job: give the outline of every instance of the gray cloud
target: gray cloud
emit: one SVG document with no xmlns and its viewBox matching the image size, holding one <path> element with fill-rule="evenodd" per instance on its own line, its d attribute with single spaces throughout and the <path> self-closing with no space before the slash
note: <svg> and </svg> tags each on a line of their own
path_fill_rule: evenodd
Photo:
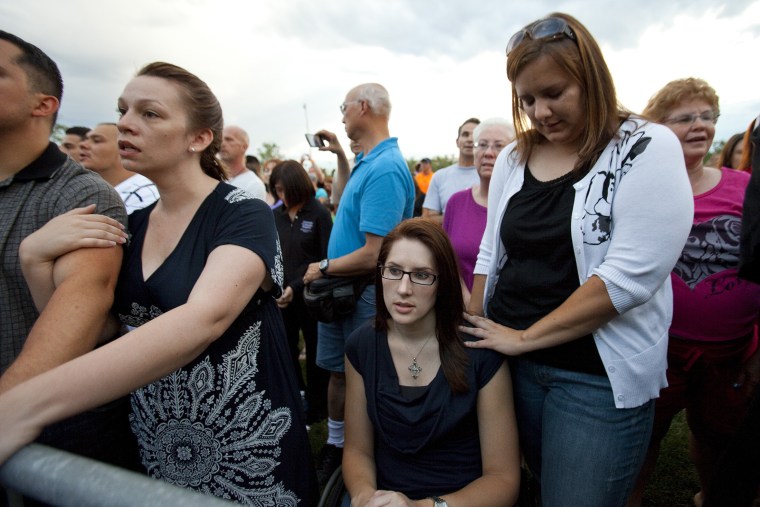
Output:
<svg viewBox="0 0 760 507">
<path fill-rule="evenodd" d="M 433 57 L 447 55 L 456 60 L 463 60 L 482 51 L 502 51 L 509 37 L 522 26 L 557 9 L 557 2 L 550 0 L 505 3 L 501 0 L 485 0 L 475 3 L 453 2 L 444 4 L 439 0 L 368 2 L 318 2 L 302 0 L 279 2 L 275 8 L 278 13 L 276 30 L 282 35 L 301 39 L 328 49 L 357 45 L 383 47 L 394 53 Z M 598 40 L 618 49 L 633 48 L 644 31 L 653 24 L 670 25 L 674 17 L 682 13 L 694 14 L 711 10 L 720 12 L 719 17 L 730 17 L 738 15 L 753 2 L 749 0 L 736 0 L 717 2 L 713 0 L 640 0 L 636 2 L 585 0 L 561 2 L 561 10 L 578 18 Z"/>
<path fill-rule="evenodd" d="M 488 0 L 472 3 L 425 0 L 387 0 L 383 2 L 359 2 L 347 0 L 291 0 L 263 4 L 241 0 L 218 3 L 207 0 L 132 0 L 124 6 L 98 0 L 36 0 L 32 2 L 0 1 L 0 19 L 4 28 L 40 46 L 59 64 L 66 84 L 60 119 L 64 125 L 90 125 L 115 119 L 115 100 L 133 73 L 148 61 L 165 60 L 183 66 L 207 80 L 222 102 L 227 120 L 247 127 L 256 146 L 263 141 L 274 141 L 296 154 L 305 147 L 303 103 L 309 103 L 310 130 L 324 127 L 343 132 L 337 107 L 350 84 L 371 80 L 395 81 L 397 89 L 405 87 L 404 103 L 395 92 L 392 122 L 407 133 L 402 142 L 413 153 L 428 155 L 453 151 L 450 133 L 469 110 L 491 111 L 495 95 L 509 93 L 503 73 L 503 52 L 507 39 L 523 25 L 558 9 L 576 16 L 605 47 L 615 50 L 638 47 L 643 32 L 652 26 L 671 27 L 678 15 L 699 16 L 709 12 L 717 18 L 735 16 L 757 1 L 664 0 L 579 0 L 515 2 Z M 742 128 L 759 112 L 757 103 L 729 106 L 726 99 L 716 138 L 724 138 Z M 471 88 L 458 76 L 473 72 L 472 58 L 478 54 L 489 83 L 499 78 L 500 89 L 474 80 Z M 418 63 L 436 81 L 434 89 L 415 73 Z M 460 98 L 441 111 L 439 94 L 426 92 L 443 91 L 443 96 Z M 410 128 L 421 116 L 431 118 L 424 130 Z M 747 29 L 749 39 L 760 33 L 760 24 Z M 705 68 L 715 71 L 721 62 L 704 61 Z M 718 36 L 714 45 L 731 51 Z M 712 34 L 694 33 L 694 37 L 705 39 Z M 506 106 L 498 114 L 509 114 Z M 646 85 L 653 89 L 664 83 Z M 499 74 L 487 72 L 498 67 Z"/>
</svg>

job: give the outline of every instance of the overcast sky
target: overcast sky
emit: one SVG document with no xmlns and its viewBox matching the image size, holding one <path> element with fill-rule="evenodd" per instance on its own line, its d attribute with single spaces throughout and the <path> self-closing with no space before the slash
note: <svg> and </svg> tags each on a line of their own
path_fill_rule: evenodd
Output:
<svg viewBox="0 0 760 507">
<path fill-rule="evenodd" d="M 287 156 L 295 158 L 308 150 L 303 134 L 308 131 L 324 128 L 337 132 L 348 148 L 338 108 L 349 88 L 364 82 L 379 82 L 388 88 L 393 106 L 390 128 L 407 157 L 454 155 L 457 126 L 468 117 L 511 116 L 509 83 L 505 74 L 505 45 L 511 34 L 526 24 L 556 10 L 570 13 L 587 26 L 601 46 L 616 83 L 620 102 L 638 113 L 651 95 L 670 80 L 691 76 L 705 78 L 720 94 L 722 114 L 717 126 L 716 141 L 743 130 L 760 111 L 756 60 L 760 50 L 760 0 L 619 0 L 529 1 L 482 0 L 475 2 L 440 0 L 281 0 L 277 1 L 175 0 L 0 0 L 0 27 L 38 45 L 60 65 L 66 88 L 59 120 L 64 125 L 87 125 L 116 120 L 116 99 L 131 76 L 145 63 L 160 60 L 183 66 L 205 80 L 220 99 L 227 124 L 238 124 L 250 133 L 252 154 L 265 142 L 276 142 Z M 335 165 L 331 154 L 314 155 L 325 166 Z"/>
</svg>

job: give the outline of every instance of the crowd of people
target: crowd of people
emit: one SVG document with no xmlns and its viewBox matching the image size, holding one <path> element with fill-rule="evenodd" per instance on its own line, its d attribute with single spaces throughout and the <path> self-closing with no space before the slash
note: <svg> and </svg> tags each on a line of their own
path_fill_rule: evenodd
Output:
<svg viewBox="0 0 760 507">
<path fill-rule="evenodd" d="M 337 170 L 328 177 L 311 158 L 260 161 L 248 154 L 249 136 L 240 126 L 225 125 L 220 104 L 203 79 L 163 61 L 144 65 L 116 99 L 119 121 L 68 129 L 59 146 L 49 141 L 64 88 L 57 66 L 41 49 L 0 30 L 0 146 L 0 464 L 32 440 L 141 472 L 160 480 L 247 505 L 314 505 L 329 478 L 340 472 L 346 487 L 342 505 L 365 506 L 633 506 L 639 506 L 671 420 L 684 409 L 699 486 L 695 506 L 750 505 L 758 494 L 760 257 L 760 180 L 757 119 L 726 143 L 713 168 L 708 158 L 720 112 L 719 95 L 706 81 L 691 77 L 666 83 L 639 114 L 622 108 L 600 46 L 578 19 L 556 12 L 523 27 L 506 42 L 506 72 L 511 85 L 513 118 L 466 119 L 457 129 L 457 162 L 434 171 L 429 157 L 410 169 L 389 129 L 391 98 L 382 84 L 364 83 L 349 89 L 339 108 L 351 146 L 348 155 L 333 131 L 318 130 L 319 149 L 336 155 Z M 350 281 L 351 307 L 342 317 L 321 320 L 304 302 L 304 293 L 319 279 Z M 326 419 L 327 440 L 312 458 L 307 428 Z"/>
</svg>

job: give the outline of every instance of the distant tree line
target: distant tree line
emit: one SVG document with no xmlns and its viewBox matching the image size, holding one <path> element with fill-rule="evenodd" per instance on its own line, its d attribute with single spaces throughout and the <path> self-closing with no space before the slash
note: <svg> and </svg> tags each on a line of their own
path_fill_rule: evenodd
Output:
<svg viewBox="0 0 760 507">
<path fill-rule="evenodd" d="M 264 142 L 257 151 L 257 156 L 261 162 L 274 158 L 281 159 L 285 158 L 276 142 Z M 433 171 L 449 166 L 455 163 L 457 159 L 454 155 L 447 155 L 443 156 L 436 156 L 430 157 Z M 719 140 L 714 142 L 710 150 L 705 157 L 705 162 L 716 160 L 719 154 L 726 142 L 725 140 Z M 51 133 L 50 140 L 58 145 L 61 142 L 68 126 L 56 123 Z M 410 171 L 414 173 L 416 165 L 421 161 L 415 158 L 407 158 L 406 161 Z"/>
</svg>

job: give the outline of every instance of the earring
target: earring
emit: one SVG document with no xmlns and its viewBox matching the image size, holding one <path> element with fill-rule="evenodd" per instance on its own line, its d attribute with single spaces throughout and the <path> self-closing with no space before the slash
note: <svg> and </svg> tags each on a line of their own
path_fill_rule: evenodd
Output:
<svg viewBox="0 0 760 507">
<path fill-rule="evenodd" d="M 194 153 L 196 152 L 196 151 L 195 147 L 190 147 L 190 151 Z"/>
</svg>

